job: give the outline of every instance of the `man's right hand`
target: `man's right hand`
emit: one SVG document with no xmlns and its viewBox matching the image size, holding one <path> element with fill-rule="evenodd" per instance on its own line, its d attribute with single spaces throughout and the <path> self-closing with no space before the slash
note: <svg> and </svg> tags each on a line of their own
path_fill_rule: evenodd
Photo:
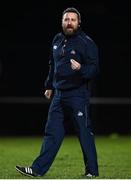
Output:
<svg viewBox="0 0 131 180">
<path fill-rule="evenodd" d="M 51 90 L 46 90 L 44 94 L 47 99 L 50 99 L 53 91 Z"/>
</svg>

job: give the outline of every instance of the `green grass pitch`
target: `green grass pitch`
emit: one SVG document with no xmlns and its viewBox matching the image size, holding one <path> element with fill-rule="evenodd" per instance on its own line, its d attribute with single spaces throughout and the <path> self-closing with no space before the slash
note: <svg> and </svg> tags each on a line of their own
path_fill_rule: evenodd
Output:
<svg viewBox="0 0 131 180">
<path fill-rule="evenodd" d="M 131 136 L 96 136 L 95 139 L 97 150 L 99 166 L 99 170 L 100 176 L 96 179 L 127 179 L 131 178 Z M 21 165 L 26 166 L 30 165 L 39 152 L 42 141 L 42 137 L 35 137 L 0 137 L 0 179 L 31 179 L 18 173 L 15 169 L 15 165 Z M 59 151 L 54 162 L 49 170 L 41 179 L 85 179 L 82 175 L 84 172 L 84 167 L 82 154 L 78 139 L 74 136 L 66 136 Z"/>
</svg>

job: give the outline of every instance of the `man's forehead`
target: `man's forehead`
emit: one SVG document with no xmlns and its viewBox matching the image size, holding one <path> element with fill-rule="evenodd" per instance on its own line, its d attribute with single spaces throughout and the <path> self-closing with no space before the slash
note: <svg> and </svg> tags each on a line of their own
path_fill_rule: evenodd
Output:
<svg viewBox="0 0 131 180">
<path fill-rule="evenodd" d="M 77 14 L 74 12 L 66 12 L 63 16 L 63 18 L 77 18 Z"/>
</svg>

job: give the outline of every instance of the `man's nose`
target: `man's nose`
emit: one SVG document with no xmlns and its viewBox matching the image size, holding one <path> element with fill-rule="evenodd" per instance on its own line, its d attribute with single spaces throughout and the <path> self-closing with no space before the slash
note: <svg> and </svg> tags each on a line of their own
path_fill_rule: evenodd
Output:
<svg viewBox="0 0 131 180">
<path fill-rule="evenodd" d="M 71 24 L 71 20 L 68 20 L 68 24 Z"/>
</svg>

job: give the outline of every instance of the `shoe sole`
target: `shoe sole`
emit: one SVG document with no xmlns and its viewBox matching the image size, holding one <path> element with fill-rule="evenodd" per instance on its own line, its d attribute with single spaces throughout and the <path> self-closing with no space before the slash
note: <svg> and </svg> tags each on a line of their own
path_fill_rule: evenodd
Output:
<svg viewBox="0 0 131 180">
<path fill-rule="evenodd" d="M 34 176 L 27 174 L 22 171 L 16 167 L 14 168 L 23 175 L 31 177 L 35 177 Z"/>
</svg>

